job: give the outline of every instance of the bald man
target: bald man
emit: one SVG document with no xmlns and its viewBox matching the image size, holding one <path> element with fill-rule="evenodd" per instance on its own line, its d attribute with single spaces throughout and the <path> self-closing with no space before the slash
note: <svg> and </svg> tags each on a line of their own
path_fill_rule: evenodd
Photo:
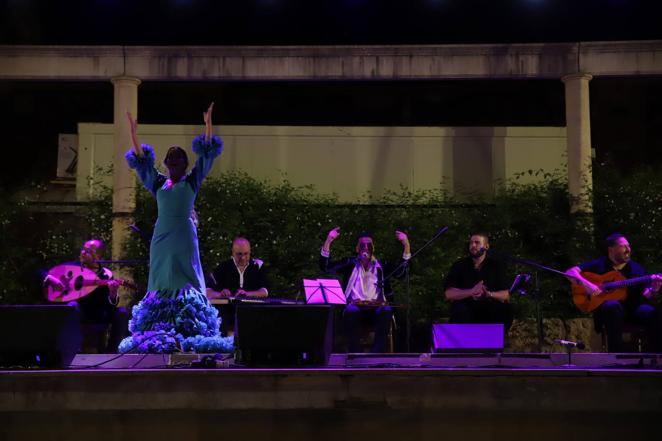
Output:
<svg viewBox="0 0 662 441">
<path fill-rule="evenodd" d="M 251 246 L 249 240 L 244 237 L 236 237 L 232 244 L 232 254 L 230 259 L 221 263 L 213 272 L 208 285 L 207 292 L 208 298 L 212 299 L 234 297 L 246 297 L 263 298 L 268 296 L 268 282 L 263 262 L 258 259 L 251 258 Z"/>
</svg>

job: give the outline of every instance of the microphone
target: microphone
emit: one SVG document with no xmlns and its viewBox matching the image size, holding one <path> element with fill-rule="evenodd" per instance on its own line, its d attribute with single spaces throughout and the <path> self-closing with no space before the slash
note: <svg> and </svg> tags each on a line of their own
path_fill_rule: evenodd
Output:
<svg viewBox="0 0 662 441">
<path fill-rule="evenodd" d="M 585 347 L 584 343 L 583 342 L 578 340 L 577 342 L 570 341 L 561 339 L 555 339 L 554 342 L 563 346 L 568 347 L 574 347 L 578 349 L 584 349 Z"/>
<path fill-rule="evenodd" d="M 365 251 L 364 251 L 360 253 L 359 257 L 362 259 L 367 259 L 369 257 L 369 253 Z"/>
<path fill-rule="evenodd" d="M 478 258 L 482 256 L 487 252 L 487 248 L 483 247 L 481 247 L 475 254 L 471 254 L 471 250 L 470 253 L 473 258 Z"/>
</svg>

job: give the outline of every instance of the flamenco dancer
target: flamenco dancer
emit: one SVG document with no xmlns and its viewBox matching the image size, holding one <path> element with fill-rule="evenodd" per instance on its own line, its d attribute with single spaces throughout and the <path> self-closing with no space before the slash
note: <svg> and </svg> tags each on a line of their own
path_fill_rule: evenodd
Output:
<svg viewBox="0 0 662 441">
<path fill-rule="evenodd" d="M 193 140 L 192 150 L 198 156 L 194 166 L 188 174 L 188 156 L 181 147 L 173 146 L 168 150 L 164 160 L 169 176 L 163 175 L 156 170 L 154 149 L 149 145 L 139 143 L 136 132 L 137 122 L 128 112 L 133 148 L 126 155 L 129 167 L 135 169 L 144 186 L 157 198 L 158 215 L 150 247 L 150 265 L 148 286 L 146 295 L 133 309 L 133 316 L 129 324 L 132 336 L 125 338 L 119 345 L 119 352 L 166 353 L 177 351 L 212 352 L 231 352 L 233 337 L 221 337 L 219 333 L 220 321 L 217 310 L 208 302 L 198 246 L 197 230 L 191 215 L 195 199 L 204 178 L 212 168 L 214 159 L 222 153 L 223 143 L 219 137 L 212 135 L 212 103 L 204 114 L 205 132 Z"/>
</svg>

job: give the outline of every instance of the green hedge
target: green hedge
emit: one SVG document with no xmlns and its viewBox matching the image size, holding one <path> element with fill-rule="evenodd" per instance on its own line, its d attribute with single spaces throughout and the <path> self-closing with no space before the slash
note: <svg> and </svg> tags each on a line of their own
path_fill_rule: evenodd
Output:
<svg viewBox="0 0 662 441">
<path fill-rule="evenodd" d="M 241 234 L 250 237 L 254 256 L 265 260 L 269 268 L 273 295 L 279 297 L 297 297 L 303 277 L 318 277 L 317 261 L 321 245 L 329 229 L 340 225 L 342 236 L 334 243 L 333 256 L 353 254 L 356 233 L 367 230 L 375 234 L 377 255 L 397 257 L 401 252 L 401 245 L 395 240 L 394 231 L 399 228 L 409 234 L 413 250 L 419 249 L 442 226 L 449 226 L 449 231 L 415 259 L 410 282 L 413 323 L 426 324 L 446 317 L 448 304 L 443 299 L 443 280 L 452 262 L 466 254 L 467 237 L 471 231 L 482 230 L 491 233 L 493 250 L 562 270 L 598 253 L 598 239 L 615 230 L 628 234 L 634 247 L 635 258 L 652 270 L 659 270 L 662 254 L 657 243 L 662 218 L 661 187 L 656 170 L 646 169 L 626 178 L 606 169 L 595 169 L 594 174 L 594 219 L 576 218 L 570 214 L 567 187 L 563 177 L 552 175 L 539 176 L 540 184 L 522 184 L 516 179 L 490 199 L 463 197 L 460 201 L 440 191 L 411 192 L 405 189 L 376 198 L 366 196 L 364 204 L 341 204 L 335 196 L 320 194 L 312 187 L 295 187 L 285 180 L 279 184 L 264 183 L 238 171 L 205 181 L 196 204 L 200 221 L 199 232 L 201 256 L 205 270 L 210 270 L 219 262 L 229 257 L 232 237 Z M 86 237 L 97 236 L 109 241 L 111 228 L 111 192 L 104 188 L 91 202 L 77 212 L 64 216 L 47 215 L 28 204 L 11 199 L 1 202 L 3 233 L 1 244 L 5 258 L 1 263 L 2 303 L 32 303 L 42 301 L 36 270 L 74 258 L 81 243 Z M 539 271 L 541 305 L 545 316 L 571 317 L 578 314 L 570 300 L 568 283 L 563 277 Z M 148 235 L 156 216 L 155 200 L 141 188 L 137 197 L 136 222 Z M 136 235 L 127 248 L 127 259 L 148 258 L 147 245 Z M 533 302 L 529 297 L 512 299 L 519 317 L 533 316 Z M 397 300 L 404 303 L 404 282 L 395 282 Z M 136 267 L 136 277 L 139 282 L 146 280 L 147 267 Z M 528 268 L 510 265 L 511 276 Z"/>
</svg>

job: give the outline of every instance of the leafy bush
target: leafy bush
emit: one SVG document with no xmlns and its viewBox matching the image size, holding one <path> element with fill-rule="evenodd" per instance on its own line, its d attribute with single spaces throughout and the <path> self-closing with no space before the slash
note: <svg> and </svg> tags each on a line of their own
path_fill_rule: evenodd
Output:
<svg viewBox="0 0 662 441">
<path fill-rule="evenodd" d="M 538 184 L 523 184 L 517 179 L 500 189 L 489 200 L 476 197 L 461 202 L 442 191 L 394 191 L 376 199 L 367 194 L 360 204 L 341 204 L 334 195 L 320 194 L 311 186 L 297 187 L 285 180 L 277 184 L 260 181 L 238 171 L 205 181 L 195 205 L 200 221 L 199 232 L 201 257 L 206 271 L 210 271 L 221 261 L 229 258 L 231 242 L 236 235 L 246 235 L 252 242 L 253 255 L 264 260 L 268 266 L 272 285 L 271 294 L 276 297 L 296 297 L 301 295 L 302 279 L 320 276 L 317 267 L 319 251 L 328 231 L 335 226 L 341 226 L 341 237 L 333 244 L 332 255 L 338 257 L 354 253 L 357 232 L 368 230 L 375 234 L 376 256 L 399 257 L 402 248 L 393 235 L 396 229 L 408 232 L 414 251 L 423 245 L 443 226 L 449 226 L 448 232 L 414 259 L 410 282 L 411 317 L 414 324 L 424 327 L 447 316 L 448 303 L 443 300 L 443 281 L 452 263 L 466 254 L 467 237 L 472 231 L 481 230 L 490 233 L 493 252 L 527 259 L 552 268 L 563 270 L 600 252 L 599 239 L 615 229 L 627 234 L 635 250 L 635 258 L 652 270 L 659 270 L 662 252 L 656 241 L 662 220 L 662 186 L 654 169 L 645 169 L 628 178 L 609 170 L 596 168 L 594 172 L 594 218 L 577 217 L 570 214 L 570 203 L 565 177 L 546 174 Z M 0 220 L 4 233 L 0 242 L 5 257 L 0 263 L 3 303 L 32 303 L 42 301 L 37 270 L 76 257 L 81 242 L 92 235 L 109 241 L 112 222 L 110 189 L 102 188 L 91 202 L 69 214 L 53 216 L 15 197 L 0 202 Z M 543 316 L 570 317 L 578 314 L 571 302 L 568 284 L 564 277 L 545 271 L 537 271 Z M 149 237 L 156 215 L 156 202 L 145 190 L 138 189 L 135 223 Z M 149 256 L 147 243 L 136 235 L 127 245 L 127 259 L 145 259 Z M 531 317 L 534 313 L 534 303 L 530 297 L 513 298 L 517 317 Z M 394 285 L 397 302 L 406 303 L 406 283 L 398 280 Z M 146 286 L 147 266 L 136 267 L 135 278 Z M 532 268 L 514 264 L 508 267 L 512 277 L 518 272 L 533 272 Z"/>
<path fill-rule="evenodd" d="M 492 237 L 493 249 L 506 254 L 527 258 L 564 270 L 573 262 L 578 246 L 571 240 L 577 237 L 575 221 L 569 213 L 569 205 L 565 181 L 557 176 L 548 176 L 542 184 L 521 185 L 514 182 L 489 202 L 476 197 L 468 203 L 461 204 L 442 191 L 412 191 L 387 192 L 379 199 L 364 198 L 366 202 L 357 204 L 342 204 L 332 195 L 320 195 L 311 187 L 294 187 L 287 180 L 275 185 L 254 179 L 243 173 L 235 172 L 206 180 L 195 205 L 200 220 L 199 231 L 201 258 L 207 271 L 230 256 L 231 241 L 237 235 L 245 235 L 251 240 L 253 255 L 267 262 L 272 285 L 271 296 L 291 298 L 301 296 L 302 279 L 319 277 L 317 263 L 319 251 L 328 231 L 335 226 L 341 226 L 341 237 L 333 244 L 332 255 L 338 257 L 354 253 L 356 235 L 362 231 L 370 231 L 375 235 L 376 255 L 397 258 L 403 250 L 394 233 L 396 229 L 407 231 L 414 251 L 427 242 L 443 226 L 449 226 L 449 231 L 415 258 L 410 281 L 411 316 L 426 323 L 447 316 L 447 303 L 443 299 L 443 280 L 452 262 L 465 255 L 468 236 L 474 230 L 488 231 Z M 574 314 L 569 300 L 567 282 L 559 276 L 542 273 L 540 277 L 545 306 L 554 309 L 554 313 Z M 141 189 L 138 196 L 136 219 L 141 228 L 148 230 L 156 215 L 156 205 L 151 195 Z M 129 254 L 133 258 L 147 258 L 148 248 L 142 241 L 132 241 Z M 521 314 L 532 315 L 531 302 L 527 299 L 513 299 Z M 397 302 L 406 303 L 406 284 L 402 281 L 395 281 Z M 512 266 L 512 275 L 522 268 Z M 144 268 L 139 277 L 147 277 Z"/>
</svg>

